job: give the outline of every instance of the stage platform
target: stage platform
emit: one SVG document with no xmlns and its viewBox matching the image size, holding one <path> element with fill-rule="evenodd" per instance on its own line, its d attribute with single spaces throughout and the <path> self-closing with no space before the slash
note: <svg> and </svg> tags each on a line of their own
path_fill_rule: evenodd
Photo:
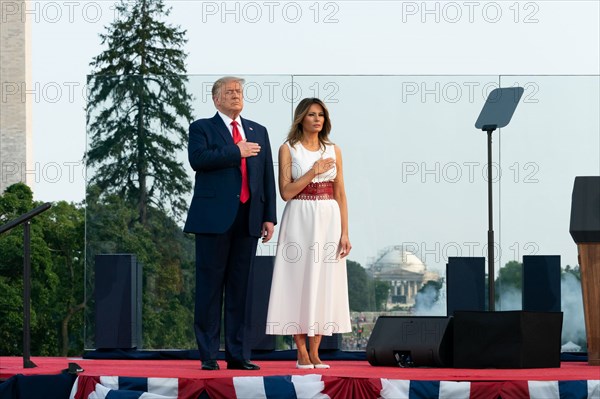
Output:
<svg viewBox="0 0 600 399">
<path fill-rule="evenodd" d="M 600 399 L 600 366 L 590 366 L 585 362 L 562 362 L 560 368 L 531 369 L 468 369 L 373 367 L 366 361 L 330 361 L 331 369 L 297 370 L 292 360 L 256 361 L 262 368 L 258 371 L 227 370 L 225 361 L 219 361 L 222 371 L 202 371 L 198 360 L 103 360 L 76 358 L 55 358 L 33 357 L 32 361 L 39 367 L 28 369 L 22 369 L 22 357 L 0 357 L 0 379 L 7 381 L 0 385 L 0 399 L 26 398 L 24 391 L 45 386 L 42 398 L 129 398 L 156 399 L 179 398 L 187 399 L 274 398 L 395 398 L 437 398 L 518 399 L 531 398 L 554 399 L 573 398 Z M 69 363 L 76 363 L 84 370 L 75 376 L 66 373 Z M 59 396 L 58 390 L 68 389 L 64 396 Z M 57 386 L 52 389 L 52 378 L 57 378 Z"/>
</svg>

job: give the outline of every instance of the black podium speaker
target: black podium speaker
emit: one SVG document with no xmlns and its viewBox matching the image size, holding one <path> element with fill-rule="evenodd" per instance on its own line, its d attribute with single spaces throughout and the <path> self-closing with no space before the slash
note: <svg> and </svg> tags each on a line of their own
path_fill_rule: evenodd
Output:
<svg viewBox="0 0 600 399">
<path fill-rule="evenodd" d="M 570 224 L 569 231 L 576 243 L 600 243 L 600 176 L 578 176 L 575 179 L 572 195 L 572 200 Z"/>
<path fill-rule="evenodd" d="M 526 311 L 543 312 L 561 312 L 561 284 L 560 255 L 525 255 L 523 259 L 522 284 L 522 310 Z"/>
<path fill-rule="evenodd" d="M 522 311 L 478 312 L 456 311 L 454 315 L 454 368 L 551 368 L 560 367 L 560 358 L 562 323 L 563 316 L 562 312 L 526 312 Z"/>
<path fill-rule="evenodd" d="M 452 317 L 436 317 L 380 316 L 377 320 L 368 342 L 366 349 L 367 360 L 373 366 L 418 367 L 424 366 L 433 367 L 451 367 L 452 363 L 453 338 Z"/>
<path fill-rule="evenodd" d="M 266 322 L 275 256 L 257 256 L 254 261 L 251 277 L 248 288 L 247 315 L 247 324 L 246 339 L 249 339 L 251 350 L 266 351 L 270 351 L 275 350 L 276 342 L 275 344 L 276 336 L 265 334 L 266 328 Z"/>
<path fill-rule="evenodd" d="M 449 257 L 446 267 L 447 314 L 448 316 L 452 316 L 456 310 L 469 311 L 485 311 L 485 257 Z"/>
<path fill-rule="evenodd" d="M 580 269 L 587 342 L 588 364 L 594 366 L 600 366 L 600 310 L 598 306 L 600 302 L 600 176 L 576 176 L 573 188 L 570 227 L 569 231 L 577 244 Z"/>
<path fill-rule="evenodd" d="M 108 254 L 95 256 L 95 345 L 96 349 L 124 349 L 141 348 L 142 344 L 142 268 L 133 254 Z"/>
</svg>

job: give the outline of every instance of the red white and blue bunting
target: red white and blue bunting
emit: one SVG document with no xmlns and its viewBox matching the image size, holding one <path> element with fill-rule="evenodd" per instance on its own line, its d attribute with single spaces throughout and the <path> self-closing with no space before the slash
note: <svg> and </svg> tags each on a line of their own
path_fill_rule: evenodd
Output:
<svg viewBox="0 0 600 399">
<path fill-rule="evenodd" d="M 297 398 L 334 399 L 339 398 L 426 399 L 495 399 L 500 396 L 504 399 L 516 399 L 533 398 L 556 399 L 568 398 L 577 399 L 600 399 L 600 380 L 538 381 L 500 381 L 488 382 L 398 380 L 388 379 L 333 377 L 312 374 L 308 375 L 222 378 L 207 379 L 163 378 L 139 378 L 108 376 L 99 377 L 80 375 L 75 382 L 69 399 L 197 399 L 203 392 L 212 399 L 255 398 Z"/>
</svg>

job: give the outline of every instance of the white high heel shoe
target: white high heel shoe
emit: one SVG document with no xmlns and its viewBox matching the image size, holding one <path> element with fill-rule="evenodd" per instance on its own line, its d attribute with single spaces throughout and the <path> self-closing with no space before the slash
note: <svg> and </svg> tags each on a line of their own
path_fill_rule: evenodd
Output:
<svg viewBox="0 0 600 399">
<path fill-rule="evenodd" d="M 317 369 L 329 369 L 330 367 L 330 365 L 324 363 L 320 363 L 318 364 L 314 364 L 314 368 Z"/>
<path fill-rule="evenodd" d="M 313 369 L 316 367 L 312 364 L 308 364 L 304 365 L 303 364 L 299 364 L 299 362 L 296 363 L 296 368 L 299 369 Z"/>
</svg>

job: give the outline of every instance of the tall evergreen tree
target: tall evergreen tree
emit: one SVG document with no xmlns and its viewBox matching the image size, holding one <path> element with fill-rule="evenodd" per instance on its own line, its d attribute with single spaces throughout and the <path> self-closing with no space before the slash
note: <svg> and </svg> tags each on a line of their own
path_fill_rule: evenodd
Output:
<svg viewBox="0 0 600 399">
<path fill-rule="evenodd" d="M 88 80 L 89 93 L 88 106 L 89 150 L 87 154 L 88 165 L 95 168 L 91 182 L 98 185 L 105 194 L 115 193 L 135 204 L 139 221 L 146 226 L 149 205 L 164 210 L 167 204 L 175 216 L 181 215 L 187 207 L 183 197 L 192 187 L 182 163 L 176 159 L 177 152 L 183 149 L 187 141 L 186 126 L 191 120 L 191 97 L 186 88 L 185 54 L 182 48 L 186 42 L 185 31 L 164 22 L 162 18 L 169 15 L 170 9 L 165 8 L 162 0 L 142 0 L 131 2 L 122 0 L 117 7 L 118 18 L 107 27 L 107 33 L 100 35 L 102 42 L 108 48 L 90 62 L 94 73 Z"/>
</svg>

